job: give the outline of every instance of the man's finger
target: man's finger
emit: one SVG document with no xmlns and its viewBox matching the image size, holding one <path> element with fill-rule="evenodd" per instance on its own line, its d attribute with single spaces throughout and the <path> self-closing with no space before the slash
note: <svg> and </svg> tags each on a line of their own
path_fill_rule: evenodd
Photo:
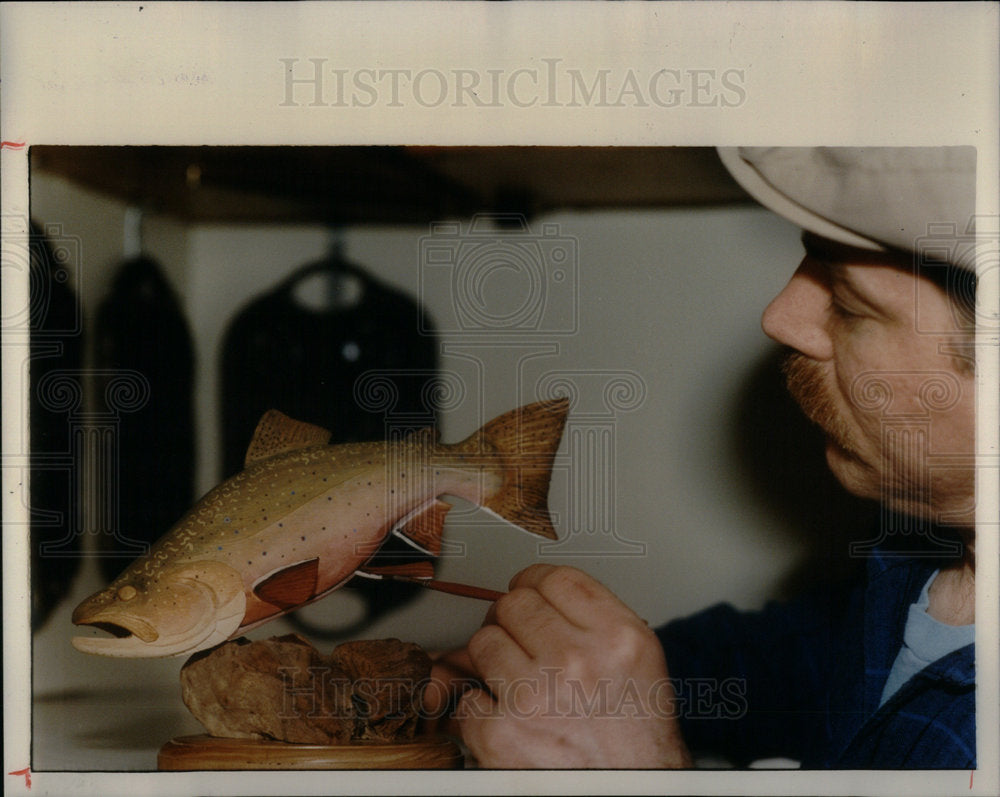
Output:
<svg viewBox="0 0 1000 797">
<path fill-rule="evenodd" d="M 525 588 L 515 588 L 494 605 L 494 623 L 501 628 L 533 659 L 542 658 L 554 649 L 568 649 L 574 646 L 583 630 L 568 619 L 562 612 L 535 589 Z"/>
<path fill-rule="evenodd" d="M 467 647 L 471 661 L 476 671 L 481 674 L 484 680 L 508 677 L 512 674 L 523 672 L 531 666 L 531 657 L 507 631 L 498 625 L 487 625 L 477 631 L 469 641 Z"/>
<path fill-rule="evenodd" d="M 557 569 L 554 565 L 538 563 L 531 565 L 515 574 L 510 580 L 508 586 L 508 590 L 512 590 L 520 586 L 527 587 L 536 587 L 539 582 L 548 574 Z"/>
<path fill-rule="evenodd" d="M 492 717 L 495 721 L 499 716 L 499 709 L 493 698 L 483 690 L 474 689 L 463 695 L 455 711 L 454 718 L 458 725 L 463 742 L 470 750 L 474 758 L 481 760 L 488 760 L 492 758 L 486 742 L 486 737 L 490 724 L 488 720 Z"/>
<path fill-rule="evenodd" d="M 430 679 L 423 692 L 422 705 L 428 714 L 435 714 L 446 711 L 453 698 L 471 686 L 481 683 L 481 679 L 472 662 L 466 649 L 462 647 L 433 657 Z"/>
<path fill-rule="evenodd" d="M 534 589 L 572 623 L 582 628 L 596 628 L 609 624 L 636 621 L 636 615 L 616 596 L 605 586 L 582 571 L 572 567 L 538 564 L 529 567 L 515 575 L 510 584 L 511 591 L 518 588 Z"/>
</svg>

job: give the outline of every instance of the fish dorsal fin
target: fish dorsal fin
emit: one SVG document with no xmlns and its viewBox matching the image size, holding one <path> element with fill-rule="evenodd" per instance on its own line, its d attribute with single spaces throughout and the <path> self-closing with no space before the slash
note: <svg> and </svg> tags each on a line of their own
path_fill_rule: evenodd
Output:
<svg viewBox="0 0 1000 797">
<path fill-rule="evenodd" d="M 298 449 L 328 443 L 331 433 L 321 427 L 308 423 L 295 420 L 274 409 L 265 413 L 260 419 L 245 457 L 245 467 L 260 460 Z"/>
<path fill-rule="evenodd" d="M 432 579 L 434 575 L 433 564 L 428 561 L 419 561 L 410 563 L 378 566 L 374 565 L 366 565 L 356 571 L 358 575 L 365 577 L 378 579 L 398 577 L 418 579 Z"/>
<path fill-rule="evenodd" d="M 441 553 L 444 521 L 447 514 L 452 507 L 449 503 L 436 498 L 430 503 L 420 508 L 409 516 L 405 518 L 393 529 L 393 533 L 429 555 L 437 556 Z"/>
<path fill-rule="evenodd" d="M 316 594 L 318 575 L 318 557 L 278 570 L 253 587 L 254 594 L 263 601 L 283 609 L 293 608 L 306 602 Z"/>
</svg>

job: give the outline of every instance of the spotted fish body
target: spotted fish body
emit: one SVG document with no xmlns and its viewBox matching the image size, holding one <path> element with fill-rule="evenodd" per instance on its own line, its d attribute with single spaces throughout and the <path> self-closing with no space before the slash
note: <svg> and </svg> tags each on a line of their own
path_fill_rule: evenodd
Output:
<svg viewBox="0 0 1000 797">
<path fill-rule="evenodd" d="M 116 656 L 142 657 L 189 654 L 212 646 L 330 593 L 356 574 L 382 576 L 386 570 L 366 565 L 392 531 L 432 556 L 440 551 L 442 525 L 450 505 L 439 499 L 444 494 L 468 500 L 531 532 L 555 539 L 546 504 L 552 461 L 562 433 L 569 402 L 561 400 L 528 405 L 498 417 L 462 443 L 446 446 L 435 441 L 428 430 L 399 441 L 328 445 L 329 432 L 308 424 L 298 423 L 272 410 L 263 417 L 247 453 L 245 470 L 211 490 L 144 556 L 135 561 L 111 585 L 79 604 L 72 622 L 110 630 L 116 637 L 76 637 L 73 645 L 85 652 Z"/>
</svg>

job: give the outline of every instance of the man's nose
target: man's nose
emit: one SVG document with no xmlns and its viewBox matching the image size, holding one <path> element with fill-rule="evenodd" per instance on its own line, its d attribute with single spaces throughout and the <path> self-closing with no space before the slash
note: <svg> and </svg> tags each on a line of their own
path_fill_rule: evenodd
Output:
<svg viewBox="0 0 1000 797">
<path fill-rule="evenodd" d="M 778 342 L 795 349 L 814 360 L 822 361 L 832 358 L 832 344 L 827 328 L 830 300 L 830 293 L 820 266 L 806 257 L 787 285 L 765 309 L 762 318 L 762 328 L 767 335 Z"/>
</svg>

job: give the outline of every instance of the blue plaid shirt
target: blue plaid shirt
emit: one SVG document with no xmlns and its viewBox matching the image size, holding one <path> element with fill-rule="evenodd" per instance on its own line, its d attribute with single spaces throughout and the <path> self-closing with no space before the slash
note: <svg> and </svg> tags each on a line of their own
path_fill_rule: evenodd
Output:
<svg viewBox="0 0 1000 797">
<path fill-rule="evenodd" d="M 967 645 L 935 661 L 903 685 L 883 706 L 879 706 L 882 689 L 901 645 L 910 603 L 914 603 L 940 560 L 874 556 L 868 563 L 868 583 L 840 588 L 826 588 L 787 604 L 770 603 L 760 612 L 742 613 L 724 603 L 657 629 L 677 689 L 683 733 L 692 751 L 722 754 L 739 767 L 761 758 L 781 756 L 796 759 L 806 768 L 883 769 L 971 769 L 976 767 L 974 644 Z"/>
</svg>

